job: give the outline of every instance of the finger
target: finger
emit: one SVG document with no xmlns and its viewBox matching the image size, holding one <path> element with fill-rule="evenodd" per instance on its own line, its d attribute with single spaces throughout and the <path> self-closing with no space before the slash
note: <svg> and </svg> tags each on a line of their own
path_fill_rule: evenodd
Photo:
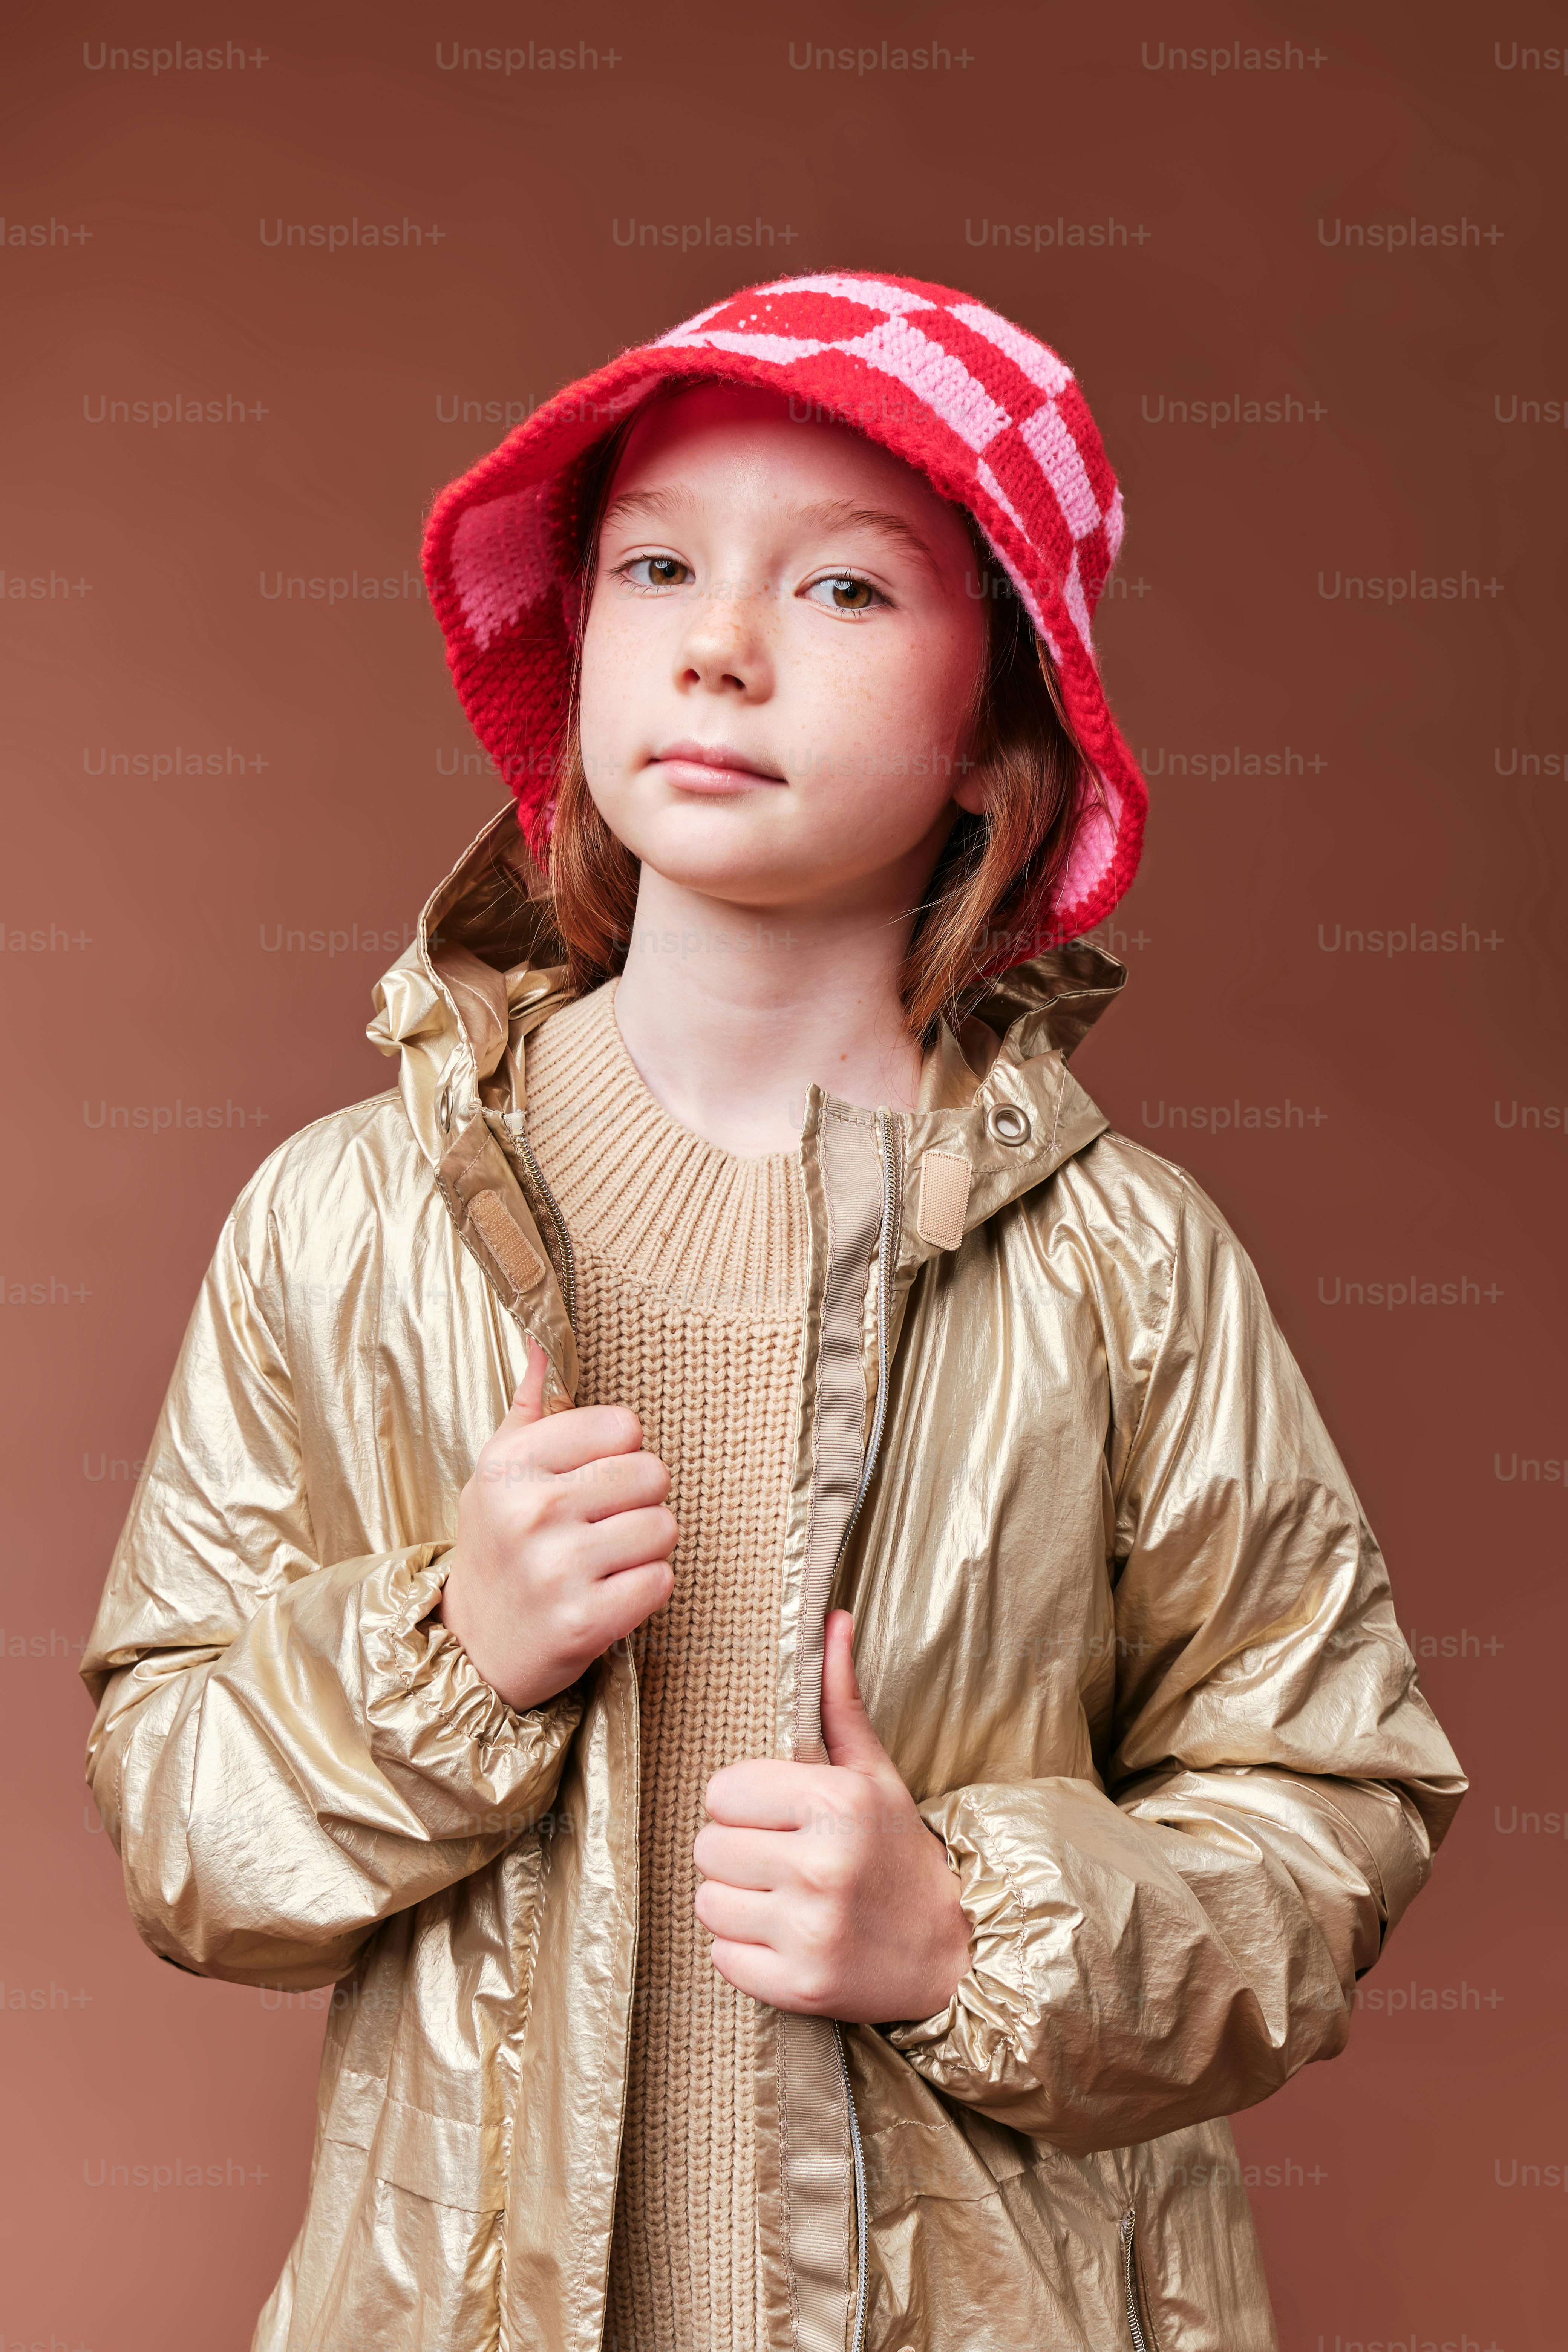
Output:
<svg viewBox="0 0 1568 2352">
<path fill-rule="evenodd" d="M 642 1448 L 642 1429 L 636 1414 L 622 1407 L 572 1408 L 551 1415 L 528 1431 L 529 1460 L 539 1469 L 557 1475 L 577 1470 L 600 1458 L 632 1454 Z"/>
<path fill-rule="evenodd" d="M 792 1892 L 798 1888 L 798 1839 L 795 1832 L 729 1828 L 710 1821 L 700 1832 L 692 1846 L 695 1866 L 704 1878 L 731 1888 L 764 1892 Z"/>
<path fill-rule="evenodd" d="M 709 1779 L 703 1801 L 710 1819 L 726 1827 L 776 1831 L 795 1830 L 808 1825 L 818 1812 L 836 1812 L 825 1775 L 819 1768 L 781 1759 L 753 1759 L 723 1767 Z"/>
<path fill-rule="evenodd" d="M 855 1670 L 852 1651 L 853 1622 L 848 1612 L 834 1611 L 826 1620 L 821 1710 L 822 1735 L 831 1765 L 873 1775 L 888 1768 L 888 1759 L 867 1714 Z"/>
<path fill-rule="evenodd" d="M 598 1458 L 576 1471 L 562 1474 L 560 1483 L 566 1501 L 588 1525 L 627 1511 L 664 1504 L 670 1488 L 669 1472 L 657 1456 L 641 1452 Z"/>
<path fill-rule="evenodd" d="M 527 1357 L 525 1372 L 515 1391 L 512 1403 L 501 1426 L 524 1427 L 533 1425 L 542 1419 L 542 1392 L 548 1360 L 545 1351 L 538 1340 L 530 1336 L 526 1342 Z"/>
<path fill-rule="evenodd" d="M 693 1909 L 698 1922 L 716 1937 L 740 1944 L 773 1948 L 780 1928 L 776 1898 L 766 1894 L 742 1890 L 710 1881 L 697 1888 Z"/>
<path fill-rule="evenodd" d="M 661 1507 L 624 1512 L 606 1518 L 584 1530 L 582 1538 L 589 1574 L 597 1580 L 636 1568 L 667 1562 L 680 1538 L 679 1526 L 669 1510 Z"/>
<path fill-rule="evenodd" d="M 710 1948 L 709 1959 L 718 1973 L 735 1989 L 757 2001 L 789 2013 L 833 2015 L 835 2006 L 827 2000 L 814 2007 L 796 1996 L 794 1986 L 798 1966 L 767 1946 L 718 1937 Z"/>
<path fill-rule="evenodd" d="M 597 1654 L 636 1630 L 667 1603 L 673 1586 L 673 1573 L 666 1563 L 656 1563 L 617 1573 L 600 1581 L 594 1588 L 599 1633 Z"/>
</svg>

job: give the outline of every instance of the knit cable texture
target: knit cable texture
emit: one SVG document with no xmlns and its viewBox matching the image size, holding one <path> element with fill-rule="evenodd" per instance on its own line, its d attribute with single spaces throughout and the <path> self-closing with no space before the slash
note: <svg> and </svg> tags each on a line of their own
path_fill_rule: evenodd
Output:
<svg viewBox="0 0 1568 2352">
<path fill-rule="evenodd" d="M 780 1569 L 808 1260 L 806 1208 L 797 1153 L 740 1160 L 680 1127 L 645 1088 L 616 1027 L 613 982 L 552 1017 L 528 1045 L 527 1129 L 572 1234 L 577 1261 L 578 1402 L 630 1405 L 672 1477 L 670 1502 L 681 1527 L 672 1600 L 634 1636 L 640 1711 L 639 1931 L 626 2111 L 604 2352 L 754 2352 L 758 2331 L 752 2064 L 753 2004 L 718 1977 L 692 1906 L 699 1882 L 692 1857 L 708 1777 L 724 1762 L 773 1753 Z"/>
</svg>

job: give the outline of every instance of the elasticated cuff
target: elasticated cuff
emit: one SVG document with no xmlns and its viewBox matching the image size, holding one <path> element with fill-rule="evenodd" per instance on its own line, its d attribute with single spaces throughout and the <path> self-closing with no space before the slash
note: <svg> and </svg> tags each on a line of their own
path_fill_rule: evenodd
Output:
<svg viewBox="0 0 1568 2352">
<path fill-rule="evenodd" d="M 437 1782 L 447 1798 L 460 1797 L 472 1805 L 475 1829 L 488 1834 L 505 1822 L 521 1831 L 550 1805 L 567 1746 L 584 1714 L 584 1698 L 575 1685 L 526 1713 L 513 1710 L 479 1673 L 454 1633 L 443 1624 L 425 1622 L 444 1585 L 452 1547 L 442 1544 L 416 1547 L 379 1564 L 363 1578 L 360 1590 L 360 1644 L 364 1671 L 363 1700 L 371 1752 L 381 1769 L 402 1783 L 409 1773 Z"/>
</svg>

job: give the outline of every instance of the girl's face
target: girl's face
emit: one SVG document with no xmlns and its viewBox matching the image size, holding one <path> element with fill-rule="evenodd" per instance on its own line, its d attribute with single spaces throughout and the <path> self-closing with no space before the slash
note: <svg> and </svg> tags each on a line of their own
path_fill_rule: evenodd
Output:
<svg viewBox="0 0 1568 2352">
<path fill-rule="evenodd" d="M 971 593 L 975 561 L 965 524 L 911 468 L 847 427 L 793 420 L 781 394 L 710 384 L 658 404 L 635 425 L 615 476 L 598 547 L 583 648 L 580 713 L 583 758 L 590 793 L 614 834 L 656 874 L 730 904 L 828 911 L 836 905 L 880 906 L 891 914 L 917 904 L 958 810 L 981 805 L 978 778 L 962 761 L 972 698 L 985 655 L 984 605 Z"/>
</svg>

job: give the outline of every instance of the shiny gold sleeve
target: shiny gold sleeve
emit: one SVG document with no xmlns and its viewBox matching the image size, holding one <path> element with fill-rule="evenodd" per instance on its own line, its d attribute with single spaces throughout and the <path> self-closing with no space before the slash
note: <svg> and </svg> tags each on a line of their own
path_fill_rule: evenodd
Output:
<svg viewBox="0 0 1568 2352">
<path fill-rule="evenodd" d="M 923 1803 L 921 1812 L 945 1842 L 973 1933 L 971 1969 L 943 2011 L 888 2036 L 939 2089 L 1076 2155 L 1144 2140 L 1261 2101 L 1301 2065 L 1345 2045 L 1352 1989 L 1417 1890 L 1467 1784 L 1417 1685 L 1374 1539 L 1247 1256 L 1215 1207 L 1186 1181 L 1157 1338 L 1127 1426 L 1109 1432 L 1108 1461 L 1115 1501 L 1116 1706 L 1100 1777 L 965 1787 Z"/>
<path fill-rule="evenodd" d="M 322 1563 L 313 1538 L 285 1346 L 284 1292 L 274 1265 L 248 1265 L 240 1219 L 231 1216 L 203 1286 L 109 1576 L 81 1671 L 98 1706 L 88 1748 L 87 1778 L 121 1862 L 137 1930 L 154 1951 L 183 1968 L 228 1980 L 302 1989 L 341 1978 L 376 1924 L 476 1871 L 548 1807 L 582 1704 L 572 1692 L 527 1715 L 515 1715 L 487 1685 L 444 1627 L 423 1622 L 440 1592 L 448 1546 L 426 1541 L 374 1556 Z"/>
</svg>

